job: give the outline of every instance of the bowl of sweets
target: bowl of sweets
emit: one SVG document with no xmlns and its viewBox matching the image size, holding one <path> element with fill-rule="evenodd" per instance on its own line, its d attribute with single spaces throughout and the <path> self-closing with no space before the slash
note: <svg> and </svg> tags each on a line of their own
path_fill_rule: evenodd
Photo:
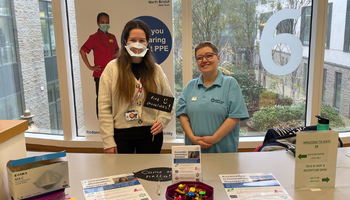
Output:
<svg viewBox="0 0 350 200">
<path fill-rule="evenodd" d="M 166 199 L 169 200 L 213 200 L 214 194 L 214 192 L 213 187 L 210 186 L 201 182 L 200 182 L 183 181 L 178 183 L 168 186 L 166 192 Z"/>
</svg>

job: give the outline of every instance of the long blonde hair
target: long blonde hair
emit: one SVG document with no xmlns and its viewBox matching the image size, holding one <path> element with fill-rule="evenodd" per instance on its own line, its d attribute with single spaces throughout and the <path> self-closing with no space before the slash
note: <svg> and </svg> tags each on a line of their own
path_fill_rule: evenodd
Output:
<svg viewBox="0 0 350 200">
<path fill-rule="evenodd" d="M 128 22 L 125 26 L 123 32 L 123 39 L 120 51 L 117 60 L 118 73 L 116 89 L 115 91 L 117 95 L 119 101 L 129 102 L 133 99 L 135 90 L 134 75 L 131 69 L 132 61 L 131 57 L 128 53 L 125 48 L 126 42 L 129 37 L 130 31 L 134 29 L 140 29 L 144 31 L 146 36 L 147 41 L 147 45 L 148 51 L 142 60 L 142 67 L 139 69 L 142 86 L 142 91 L 144 94 L 143 102 L 146 97 L 148 92 L 156 93 L 158 88 L 157 87 L 155 80 L 156 65 L 154 56 L 152 54 L 152 49 L 148 42 L 150 38 L 150 29 L 146 23 L 137 19 L 135 19 Z"/>
</svg>

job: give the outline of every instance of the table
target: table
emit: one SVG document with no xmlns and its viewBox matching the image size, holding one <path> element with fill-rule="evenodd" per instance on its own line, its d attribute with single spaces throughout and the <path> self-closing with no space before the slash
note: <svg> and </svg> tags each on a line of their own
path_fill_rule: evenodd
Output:
<svg viewBox="0 0 350 200">
<path fill-rule="evenodd" d="M 220 200 L 229 199 L 219 178 L 218 174 L 228 174 L 251 173 L 271 172 L 291 196 L 296 200 L 323 200 L 341 200 L 350 199 L 350 148 L 339 148 L 338 152 L 337 171 L 335 188 L 322 188 L 321 191 L 313 192 L 309 189 L 294 189 L 294 171 L 295 167 L 294 162 L 295 158 L 290 154 L 283 151 L 267 152 L 231 153 L 207 154 L 202 154 L 203 182 L 214 188 L 214 199 Z M 75 197 L 79 200 L 84 199 L 83 191 L 80 181 L 90 179 L 132 172 L 136 172 L 143 169 L 158 167 L 171 167 L 171 154 L 159 154 L 155 155 L 145 154 L 131 154 L 133 155 L 119 154 L 114 155 L 108 154 L 95 154 L 67 153 L 67 158 L 69 165 L 70 187 L 66 191 L 71 197 Z M 167 186 L 172 185 L 171 181 L 165 182 L 161 182 L 161 195 L 157 196 L 157 182 L 152 182 L 140 179 L 141 183 L 153 200 L 165 199 L 165 193 Z M 28 152 L 28 156 L 38 155 L 38 152 Z"/>
<path fill-rule="evenodd" d="M 25 120 L 0 120 L 0 198 L 1 200 L 10 198 L 9 190 L 7 182 L 7 175 L 6 166 L 7 162 L 11 159 L 17 159 L 22 158 L 26 156 L 26 151 L 24 131 L 28 130 L 28 122 Z"/>
</svg>

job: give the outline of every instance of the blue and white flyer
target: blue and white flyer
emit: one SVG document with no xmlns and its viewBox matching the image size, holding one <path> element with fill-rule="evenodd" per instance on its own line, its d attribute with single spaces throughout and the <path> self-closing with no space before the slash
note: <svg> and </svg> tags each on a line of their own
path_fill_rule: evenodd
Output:
<svg viewBox="0 0 350 200">
<path fill-rule="evenodd" d="M 250 173 L 248 174 L 223 174 L 219 175 L 221 181 L 229 198 L 229 199 L 240 200 L 287 200 L 292 200 L 292 199 L 280 184 L 274 176 L 270 173 Z"/>
<path fill-rule="evenodd" d="M 192 145 L 188 146 L 172 146 L 172 178 L 173 184 L 176 183 L 183 181 L 190 181 L 203 182 L 202 177 L 201 154 L 201 149 L 199 145 Z"/>
<path fill-rule="evenodd" d="M 127 199 L 134 200 L 152 200 L 139 181 L 134 175 L 133 173 L 127 173 L 129 174 L 124 174 L 87 180 L 81 181 L 83 188 L 84 195 L 86 200 L 123 200 Z"/>
</svg>

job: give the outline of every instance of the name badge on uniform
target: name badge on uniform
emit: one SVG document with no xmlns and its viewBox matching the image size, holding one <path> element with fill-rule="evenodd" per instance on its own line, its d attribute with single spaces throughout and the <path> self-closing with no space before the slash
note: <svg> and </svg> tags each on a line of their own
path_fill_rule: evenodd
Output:
<svg viewBox="0 0 350 200">
<path fill-rule="evenodd" d="M 130 110 L 132 111 L 125 112 L 126 121 L 128 122 L 131 121 L 138 120 L 139 118 L 138 111 L 136 110 Z"/>
<path fill-rule="evenodd" d="M 197 99 L 197 97 L 192 97 L 191 101 L 196 101 Z"/>
<path fill-rule="evenodd" d="M 109 43 L 113 43 L 115 41 L 113 39 L 109 39 Z"/>
</svg>

